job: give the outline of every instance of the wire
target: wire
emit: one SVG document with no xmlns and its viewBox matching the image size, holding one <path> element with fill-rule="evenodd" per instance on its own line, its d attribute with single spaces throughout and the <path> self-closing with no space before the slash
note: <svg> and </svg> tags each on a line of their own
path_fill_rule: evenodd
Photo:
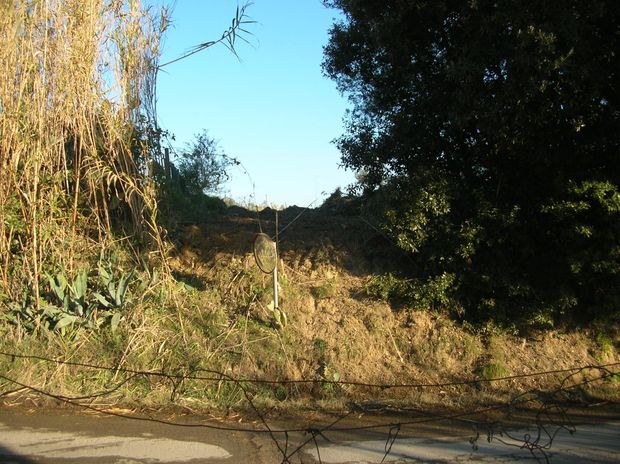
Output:
<svg viewBox="0 0 620 464">
<path fill-rule="evenodd" d="M 162 376 L 171 379 L 189 379 L 213 381 L 212 377 L 201 377 L 106 367 L 60 360 L 54 360 L 40 356 L 1 352 L 0 355 L 24 359 L 36 359 L 48 362 L 132 374 L 108 391 L 80 397 L 70 397 L 50 392 L 15 379 L 5 374 L 0 374 L 0 378 L 19 387 L 73 406 L 109 415 L 131 420 L 152 422 L 173 426 L 268 434 L 282 455 L 282 463 L 291 463 L 290 459 L 311 443 L 315 445 L 320 463 L 320 451 L 317 438 L 322 438 L 329 441 L 325 434 L 329 432 L 348 432 L 387 428 L 388 432 L 383 461 L 388 457 L 396 440 L 403 428 L 426 423 L 449 420 L 464 420 L 468 417 L 474 417 L 494 411 L 510 411 L 517 407 L 538 402 L 542 404 L 536 416 L 537 434 L 534 440 L 528 433 L 520 440 L 501 428 L 498 432 L 496 423 L 488 424 L 488 441 L 494 440 L 509 446 L 517 446 L 530 452 L 535 459 L 548 461 L 547 451 L 551 448 L 554 439 L 561 429 L 574 431 L 574 425 L 564 425 L 570 421 L 565 410 L 556 404 L 552 404 L 562 418 L 562 422 L 554 421 L 549 414 L 549 402 L 558 401 L 558 395 L 616 375 L 610 368 L 620 364 L 612 363 L 601 366 L 585 366 L 576 368 L 547 371 L 546 374 L 557 373 L 568 373 L 555 390 L 544 392 L 533 389 L 518 395 L 509 401 L 495 405 L 447 414 L 428 414 L 412 420 L 394 421 L 358 426 L 336 426 L 352 414 L 353 410 L 345 412 L 323 427 L 300 427 L 275 429 L 269 426 L 265 416 L 254 403 L 252 397 L 243 384 L 248 380 L 240 380 L 221 373 L 219 379 L 234 382 L 241 388 L 247 401 L 262 424 L 263 428 L 231 426 L 219 424 L 201 424 L 181 423 L 150 417 L 137 416 L 104 409 L 80 402 L 85 399 L 92 399 L 111 394 L 134 378 L 140 375 Z M 289 437 L 290 433 L 302 433 L 310 435 L 289 453 Z M 574 375 L 587 370 L 599 370 L 600 376 L 593 378 L 583 377 L 582 382 L 570 383 Z M 475 425 L 476 436 L 469 440 L 475 450 L 480 435 L 479 422 L 467 420 Z M 504 435 L 513 440 L 517 440 L 521 444 L 517 445 L 502 440 Z M 276 435 L 284 434 L 285 443 L 281 444 Z M 554 430 L 542 421 L 543 417 L 549 420 Z M 426 384 L 427 387 L 445 385 L 445 384 Z M 494 380 L 504 380 L 508 378 L 500 378 Z"/>
<path fill-rule="evenodd" d="M 317 197 L 310 203 L 291 221 L 285 226 L 281 229 L 279 230 L 279 234 L 281 234 L 287 229 L 293 225 L 297 220 L 301 218 L 301 216 L 309 210 L 319 199 L 319 197 Z M 273 241 L 275 238 L 278 234 L 277 234 L 271 237 Z"/>
<path fill-rule="evenodd" d="M 481 378 L 458 380 L 450 382 L 434 383 L 379 384 L 354 381 L 333 381 L 325 379 L 303 379 L 299 380 L 281 379 L 269 379 L 233 378 L 219 371 L 200 369 L 200 371 L 214 374 L 211 377 L 170 373 L 159 371 L 149 371 L 137 370 L 119 367 L 114 367 L 60 360 L 48 358 L 36 355 L 25 355 L 0 351 L 0 355 L 11 358 L 34 359 L 51 363 L 101 370 L 105 370 L 140 375 L 165 377 L 171 379 L 192 380 L 218 382 L 228 379 L 232 382 L 262 385 L 318 384 L 324 385 L 329 384 L 336 385 L 365 387 L 385 390 L 392 389 L 444 388 L 452 386 L 461 386 L 512 380 L 581 371 L 588 369 L 607 369 L 620 366 L 620 361 L 601 365 L 589 365 L 544 371 L 491 378 Z"/>
</svg>

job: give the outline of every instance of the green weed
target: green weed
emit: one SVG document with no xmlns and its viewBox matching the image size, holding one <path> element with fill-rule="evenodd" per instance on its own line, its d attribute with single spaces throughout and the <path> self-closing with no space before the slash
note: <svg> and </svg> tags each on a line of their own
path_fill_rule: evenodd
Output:
<svg viewBox="0 0 620 464">
<path fill-rule="evenodd" d="M 608 335 L 605 331 L 601 330 L 597 332 L 595 337 L 596 347 L 597 348 L 594 354 L 595 359 L 600 362 L 608 362 L 614 355 L 616 351 L 612 337 Z"/>
<path fill-rule="evenodd" d="M 311 292 L 315 299 L 320 300 L 331 298 L 335 296 L 336 292 L 336 287 L 333 282 L 329 281 L 321 285 L 311 288 Z"/>
<path fill-rule="evenodd" d="M 501 378 L 509 376 L 509 372 L 505 365 L 501 362 L 495 361 L 484 365 L 480 371 L 481 378 L 489 381 L 494 379 Z"/>
<path fill-rule="evenodd" d="M 315 357 L 319 359 L 324 359 L 326 355 L 327 347 L 327 342 L 324 340 L 320 338 L 315 338 L 313 341 L 313 345 Z"/>
</svg>

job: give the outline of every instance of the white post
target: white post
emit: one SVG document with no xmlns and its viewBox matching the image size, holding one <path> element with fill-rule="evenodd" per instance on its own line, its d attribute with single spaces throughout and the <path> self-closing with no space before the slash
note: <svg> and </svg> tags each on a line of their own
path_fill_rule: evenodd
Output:
<svg viewBox="0 0 620 464">
<path fill-rule="evenodd" d="M 279 308 L 278 299 L 278 283 L 277 264 L 273 272 L 273 281 L 274 301 L 274 308 L 277 309 Z"/>
<path fill-rule="evenodd" d="M 274 308 L 277 309 L 279 308 L 278 299 L 278 259 L 279 261 L 278 252 L 278 230 L 279 226 L 278 221 L 278 210 L 276 209 L 275 213 L 276 239 L 274 244 L 275 250 L 275 257 L 276 257 L 274 270 L 273 273 L 273 278 L 274 300 Z"/>
</svg>

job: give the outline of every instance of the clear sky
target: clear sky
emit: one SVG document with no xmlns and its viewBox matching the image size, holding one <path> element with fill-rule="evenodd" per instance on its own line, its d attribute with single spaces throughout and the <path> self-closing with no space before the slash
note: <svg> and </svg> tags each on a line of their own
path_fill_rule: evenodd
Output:
<svg viewBox="0 0 620 464">
<path fill-rule="evenodd" d="M 176 135 L 175 145 L 181 147 L 203 129 L 207 129 L 210 135 L 227 154 L 238 159 L 249 172 L 255 187 L 254 200 L 252 181 L 238 168 L 231 169 L 232 180 L 225 186 L 225 194 L 239 201 L 265 202 L 279 206 L 306 206 L 318 198 L 317 204 L 337 187 L 345 187 L 354 181 L 354 175 L 340 167 L 340 154 L 332 141 L 343 132 L 342 121 L 348 102 L 337 92 L 335 83 L 321 74 L 322 50 L 328 39 L 327 31 L 339 12 L 325 8 L 320 0 L 255 0 L 246 13 L 258 23 L 249 25 L 254 37 L 248 37 L 252 46 L 239 41 L 236 46 L 240 61 L 222 45 L 218 45 L 184 60 L 163 68 L 158 77 L 158 113 L 161 126 Z M 194 45 L 218 38 L 230 24 L 237 6 L 237 0 L 177 0 L 172 16 L 173 26 L 168 30 L 163 48 L 162 63 L 174 58 Z"/>
</svg>

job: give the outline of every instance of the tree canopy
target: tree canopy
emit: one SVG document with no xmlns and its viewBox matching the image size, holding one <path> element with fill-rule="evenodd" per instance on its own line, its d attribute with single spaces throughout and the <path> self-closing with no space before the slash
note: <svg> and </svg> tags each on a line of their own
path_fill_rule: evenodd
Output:
<svg viewBox="0 0 620 464">
<path fill-rule="evenodd" d="M 195 136 L 195 140 L 188 144 L 185 150 L 181 151 L 178 155 L 178 168 L 180 176 L 185 188 L 189 194 L 194 195 L 205 194 L 215 192 L 220 189 L 223 183 L 228 180 L 227 168 L 234 163 L 233 159 L 227 156 L 219 149 L 217 141 L 209 136 L 207 131 L 205 130 Z"/>
<path fill-rule="evenodd" d="M 620 37 L 618 9 L 613 1 L 508 1 L 336 0 L 324 2 L 343 11 L 345 19 L 333 26 L 325 49 L 324 70 L 352 100 L 353 110 L 348 114 L 346 132 L 338 141 L 345 166 L 360 171 L 367 198 L 379 206 L 380 217 L 401 246 L 416 257 L 415 277 L 422 288 L 443 280 L 441 300 L 448 298 L 462 317 L 552 323 L 565 316 L 583 320 L 620 310 L 620 116 L 618 82 Z"/>
</svg>

